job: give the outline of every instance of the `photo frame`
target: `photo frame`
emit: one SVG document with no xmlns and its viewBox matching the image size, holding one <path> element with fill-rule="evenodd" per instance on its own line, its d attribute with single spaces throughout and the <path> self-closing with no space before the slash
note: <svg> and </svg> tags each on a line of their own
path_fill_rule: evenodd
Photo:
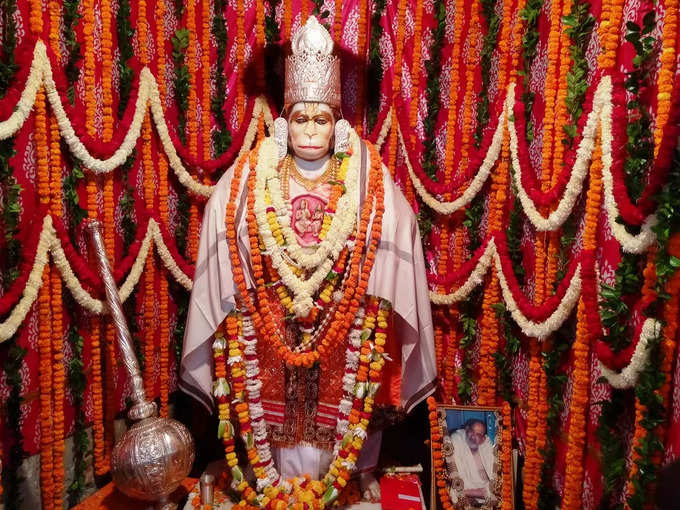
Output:
<svg viewBox="0 0 680 510">
<path fill-rule="evenodd" d="M 514 509 L 514 475 L 510 423 L 509 416 L 504 418 L 502 407 L 444 405 L 437 404 L 434 412 L 431 416 L 431 501 L 430 505 L 432 509 L 452 508 L 458 510 L 473 510 L 477 509 L 496 510 Z M 443 502 L 441 495 L 442 485 L 445 485 L 446 506 Z"/>
</svg>

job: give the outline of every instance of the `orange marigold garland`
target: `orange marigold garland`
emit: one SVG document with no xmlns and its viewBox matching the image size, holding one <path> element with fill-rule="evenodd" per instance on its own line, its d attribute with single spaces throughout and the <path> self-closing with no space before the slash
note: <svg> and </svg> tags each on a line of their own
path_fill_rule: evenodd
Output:
<svg viewBox="0 0 680 510">
<path fill-rule="evenodd" d="M 440 501 L 444 510 L 451 510 L 454 508 L 450 498 L 444 467 L 444 460 L 442 448 L 442 432 L 439 423 L 437 407 L 434 397 L 429 397 L 427 400 L 429 413 L 430 431 L 430 437 L 434 471 L 436 479 L 435 484 Z M 434 508 L 434 502 L 432 504 Z"/>
<path fill-rule="evenodd" d="M 493 305 L 501 302 L 500 289 L 497 272 L 493 268 L 489 284 L 485 290 L 482 306 L 480 359 L 480 378 L 478 395 L 478 402 L 482 405 L 494 405 L 496 398 L 496 365 L 493 357 L 498 348 L 501 332 Z M 493 233 L 503 231 L 503 214 L 507 198 L 507 189 L 509 174 L 509 135 L 504 129 L 501 157 L 497 171 L 492 175 L 491 196 L 489 207 L 488 232 Z"/>
<path fill-rule="evenodd" d="M 536 491 L 538 484 L 538 477 L 536 465 L 538 461 L 537 457 L 540 454 L 535 450 L 536 438 L 538 423 L 540 383 L 543 376 L 541 353 L 541 347 L 537 341 L 531 340 L 529 350 L 529 390 L 527 406 L 527 427 L 526 431 L 525 448 L 526 452 L 525 465 L 523 472 L 524 483 L 523 486 L 523 499 L 526 508 L 531 509 L 530 502 L 535 501 L 537 496 Z"/>
<path fill-rule="evenodd" d="M 503 425 L 502 434 L 502 446 L 501 451 L 502 473 L 501 510 L 511 510 L 514 508 L 513 493 L 514 481 L 512 467 L 512 425 L 511 408 L 509 402 L 504 402 L 502 410 L 502 421 Z"/>
<path fill-rule="evenodd" d="M 660 55 L 661 66 L 658 72 L 657 89 L 657 108 L 654 135 L 654 141 L 655 145 L 654 152 L 655 157 L 658 155 L 664 130 L 670 114 L 676 59 L 676 38 L 678 35 L 678 11 L 680 7 L 680 0 L 665 0 L 665 12 L 662 39 L 661 56 Z"/>
<path fill-rule="evenodd" d="M 52 267 L 50 271 L 50 290 L 52 322 L 51 328 L 52 344 L 52 381 L 53 403 L 53 436 L 54 440 L 53 461 L 53 504 L 55 508 L 61 508 L 65 480 L 64 461 L 65 444 L 64 439 L 64 412 L 65 390 L 64 386 L 63 341 L 64 334 L 63 319 L 62 286 L 60 274 Z M 59 218 L 62 214 L 61 185 L 62 164 L 61 157 L 59 128 L 55 117 L 50 115 L 49 120 L 50 165 L 49 174 L 49 194 L 50 212 L 53 217 Z M 49 4 L 50 30 L 49 35 L 50 46 L 55 55 L 60 55 L 59 38 L 60 6 L 56 1 L 52 0 Z"/>
<path fill-rule="evenodd" d="M 93 443 L 94 468 L 97 475 L 103 475 L 110 469 L 104 442 L 104 426 L 101 351 L 100 339 L 101 335 L 101 318 L 97 316 L 91 316 L 91 364 L 92 378 L 90 382 L 93 402 Z M 91 136 L 96 136 L 95 119 L 96 100 L 94 96 L 95 84 L 94 15 L 94 0 L 83 0 L 84 65 L 85 114 L 87 133 Z M 95 219 L 98 215 L 97 197 L 98 191 L 96 181 L 92 173 L 87 173 L 87 203 L 88 217 Z"/>
<path fill-rule="evenodd" d="M 405 32 L 405 22 L 406 0 L 399 0 L 398 5 L 397 35 L 395 61 L 393 68 L 392 89 L 392 98 L 391 102 L 392 106 L 392 127 L 390 133 L 388 152 L 388 168 L 393 178 L 395 172 L 397 152 L 398 122 L 396 110 L 401 90 L 402 64 L 402 60 Z"/>
<path fill-rule="evenodd" d="M 144 315 L 144 351 L 145 355 L 144 372 L 144 380 L 145 390 L 148 398 L 155 398 L 154 367 L 156 348 L 155 305 L 156 301 L 155 288 L 155 279 L 156 269 L 152 250 L 150 250 L 145 263 L 144 280 L 144 295 L 143 299 Z M 148 112 L 143 122 L 142 131 L 142 153 L 143 175 L 145 202 L 149 211 L 154 208 L 154 166 L 151 148 L 151 126 Z"/>
<path fill-rule="evenodd" d="M 576 338 L 572 348 L 574 357 L 573 380 L 573 389 L 569 414 L 568 436 L 569 440 L 567 448 L 564 492 L 562 508 L 566 510 L 579 509 L 583 506 L 581 501 L 584 469 L 583 459 L 586 431 L 586 416 L 590 383 L 590 337 L 594 332 L 588 332 L 584 300 L 581 298 L 578 305 Z M 602 165 L 600 144 L 596 143 L 590 170 L 590 184 L 587 194 L 586 201 L 585 224 L 583 238 L 583 248 L 587 251 L 593 251 L 597 248 L 596 237 L 602 190 Z"/>
<path fill-rule="evenodd" d="M 167 273 L 160 277 L 159 287 L 160 355 L 160 416 L 168 417 L 169 386 L 170 364 L 169 366 L 170 322 L 168 305 L 169 299 Z M 166 97 L 165 72 L 166 72 L 165 39 L 164 30 L 165 4 L 164 0 L 156 0 L 156 22 L 157 72 L 159 83 L 159 94 L 163 105 Z M 168 222 L 168 160 L 162 151 L 158 158 L 158 209 L 162 223 L 167 226 Z"/>
<path fill-rule="evenodd" d="M 236 101 L 239 122 L 243 121 L 244 110 L 245 106 L 245 101 L 243 77 L 245 62 L 245 13 L 244 0 L 237 0 L 236 5 L 236 64 L 238 72 L 236 83 L 237 96 Z M 288 32 L 289 37 L 291 32 Z M 290 27 L 287 28 L 290 31 Z"/>
<path fill-rule="evenodd" d="M 39 351 L 40 423 L 40 464 L 41 496 L 44 508 L 53 509 L 55 496 L 54 487 L 54 444 L 53 425 L 54 411 L 53 407 L 52 378 L 53 359 L 52 348 L 52 326 L 50 289 L 51 279 L 51 266 L 47 263 L 42 276 L 42 285 L 39 291 L 38 300 L 39 327 L 38 331 Z M 44 90 L 41 86 L 36 96 L 35 109 L 35 140 L 37 156 L 37 174 L 36 181 L 39 200 L 41 204 L 48 204 L 50 200 L 50 165 L 48 151 L 46 102 Z"/>
<path fill-rule="evenodd" d="M 336 43 L 340 44 L 342 40 L 342 6 L 343 8 L 342 0 L 335 0 L 334 5 L 334 20 L 333 31 L 334 39 Z M 285 0 L 285 2 L 290 2 L 290 0 Z M 284 12 L 284 20 L 285 18 L 285 10 Z"/>
<path fill-rule="evenodd" d="M 598 30 L 598 34 L 600 41 L 601 52 L 598 58 L 598 65 L 600 69 L 607 70 L 611 69 L 615 66 L 617 57 L 617 51 L 620 39 L 620 28 L 623 16 L 624 0 L 604 0 L 600 18 L 601 22 Z"/>
<path fill-rule="evenodd" d="M 409 121 L 408 126 L 410 127 L 409 146 L 412 151 L 416 144 L 416 132 L 415 127 L 417 123 L 419 101 L 420 97 L 421 62 L 422 48 L 422 39 L 423 11 L 424 7 L 422 2 L 417 2 L 415 15 L 412 57 L 410 69 L 411 83 L 411 91 L 409 109 Z M 409 178 L 402 184 L 404 192 L 409 204 L 414 204 L 416 199 L 413 186 Z"/>
<path fill-rule="evenodd" d="M 109 143 L 113 137 L 114 124 L 113 119 L 112 70 L 113 64 L 112 60 L 111 9 L 110 0 L 102 0 L 101 8 L 102 26 L 101 54 L 102 58 L 102 115 L 103 123 L 102 140 Z M 107 356 L 106 361 L 107 371 L 105 379 L 106 400 L 105 413 L 105 438 L 107 451 L 112 449 L 114 440 L 113 421 L 118 410 L 116 401 L 115 380 L 117 374 L 116 337 L 115 329 L 111 319 L 107 318 L 105 326 L 105 343 Z M 114 186 L 114 172 L 107 172 L 103 178 L 103 232 L 104 244 L 108 258 L 113 265 L 116 259 L 115 248 L 115 226 L 114 221 L 115 209 Z"/>
</svg>

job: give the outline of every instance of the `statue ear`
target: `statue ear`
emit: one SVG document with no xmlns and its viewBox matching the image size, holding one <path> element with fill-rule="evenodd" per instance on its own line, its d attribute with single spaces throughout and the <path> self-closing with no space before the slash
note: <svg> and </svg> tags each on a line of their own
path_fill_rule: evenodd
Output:
<svg viewBox="0 0 680 510">
<path fill-rule="evenodd" d="M 335 123 L 334 134 L 334 154 L 342 153 L 346 152 L 349 148 L 349 138 L 350 126 L 349 122 L 345 119 L 340 119 Z"/>
<path fill-rule="evenodd" d="M 274 120 L 274 141 L 277 147 L 277 152 L 279 160 L 283 159 L 286 155 L 288 150 L 288 123 L 285 117 L 279 117 Z"/>
</svg>

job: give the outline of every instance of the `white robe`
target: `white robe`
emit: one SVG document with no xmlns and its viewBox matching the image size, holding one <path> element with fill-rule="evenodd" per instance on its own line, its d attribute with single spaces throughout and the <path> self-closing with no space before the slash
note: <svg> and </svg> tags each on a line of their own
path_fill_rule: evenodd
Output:
<svg viewBox="0 0 680 510">
<path fill-rule="evenodd" d="M 466 440 L 465 429 L 458 429 L 450 435 L 454 451 L 454 461 L 459 475 L 463 481 L 463 486 L 464 490 L 475 489 L 485 489 L 488 495 L 489 483 L 493 478 L 494 474 L 493 470 L 495 458 L 494 454 L 493 445 L 487 435 L 478 448 L 484 470 L 488 479 L 485 479 L 480 473 L 476 462 Z"/>
<path fill-rule="evenodd" d="M 385 192 L 382 234 L 369 280 L 367 294 L 384 298 L 391 302 L 395 316 L 395 329 L 401 349 L 402 376 L 400 401 L 402 406 L 407 412 L 433 392 L 436 369 L 432 321 L 423 254 L 415 214 L 385 168 L 383 168 Z M 210 409 L 214 406 L 211 390 L 213 375 L 213 363 L 211 347 L 211 336 L 235 305 L 236 286 L 234 282 L 226 236 L 225 215 L 234 170 L 232 166 L 219 181 L 205 208 L 193 286 L 189 307 L 182 355 L 179 387 Z M 246 203 L 244 189 L 249 170 L 247 162 L 243 169 L 237 214 L 237 239 L 242 262 L 249 263 L 249 240 L 245 215 Z M 361 205 L 365 196 L 368 155 L 366 148 L 362 142 Z M 247 267 L 245 271 L 248 286 L 252 289 L 251 270 Z M 322 468 L 326 462 L 320 460 L 315 463 Z"/>
</svg>

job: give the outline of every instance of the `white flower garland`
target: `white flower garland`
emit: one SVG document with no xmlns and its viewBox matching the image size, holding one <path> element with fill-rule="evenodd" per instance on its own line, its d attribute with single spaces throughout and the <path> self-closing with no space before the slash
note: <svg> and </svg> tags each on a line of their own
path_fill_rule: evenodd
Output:
<svg viewBox="0 0 680 510">
<path fill-rule="evenodd" d="M 12 337 L 25 318 L 33 304 L 37 299 L 39 290 L 42 286 L 42 276 L 45 265 L 48 263 L 48 252 L 52 239 L 50 233 L 50 229 L 52 226 L 52 220 L 50 216 L 46 216 L 43 221 L 43 228 L 41 232 L 33 266 L 28 279 L 24 288 L 22 297 L 12 311 L 7 319 L 0 324 L 0 341 L 5 341 Z"/>
<path fill-rule="evenodd" d="M 31 307 L 38 297 L 38 292 L 42 285 L 42 276 L 45 266 L 48 262 L 48 254 L 51 254 L 54 264 L 65 284 L 79 305 L 94 314 L 104 314 L 109 312 L 105 302 L 95 298 L 85 290 L 75 274 L 67 258 L 55 229 L 50 215 L 45 215 L 36 251 L 36 255 L 20 300 L 15 306 L 5 321 L 0 323 L 0 342 L 11 338 L 25 319 Z M 155 220 L 150 219 L 138 254 L 129 273 L 119 291 L 121 302 L 126 301 L 141 278 L 147 256 L 153 242 L 164 265 L 177 281 L 189 291 L 192 287 L 192 280 L 182 270 L 175 261 L 163 240 L 159 226 Z"/>
<path fill-rule="evenodd" d="M 648 216 L 642 224 L 640 233 L 636 235 L 629 234 L 624 225 L 616 221 L 620 214 L 613 193 L 613 177 L 611 171 L 611 167 L 613 159 L 612 154 L 612 105 L 611 100 L 604 102 L 601 117 L 601 129 L 602 151 L 604 196 L 604 203 L 610 227 L 613 235 L 621 245 L 622 249 L 627 252 L 637 254 L 643 253 L 655 241 L 656 236 L 652 229 L 656 224 L 658 219 L 654 213 Z"/>
<path fill-rule="evenodd" d="M 491 144 L 483 161 L 478 172 L 463 193 L 456 200 L 449 202 L 440 201 L 428 192 L 414 171 L 409 158 L 405 157 L 406 165 L 414 187 L 423 201 L 430 207 L 438 213 L 447 215 L 451 214 L 470 203 L 481 189 L 489 176 L 494 165 L 500 153 L 502 142 L 503 128 L 508 100 L 510 95 L 506 99 L 506 107 L 500 112 L 498 124 L 494 133 Z M 397 127 L 400 144 L 405 155 L 408 154 L 401 129 Z M 514 84 L 511 84 L 511 89 L 514 89 Z"/>
<path fill-rule="evenodd" d="M 464 283 L 457 289 L 453 292 L 448 294 L 442 294 L 432 291 L 429 292 L 431 303 L 438 305 L 445 305 L 450 306 L 467 298 L 471 291 L 482 282 L 491 264 L 496 250 L 494 241 L 492 238 L 487 245 L 477 264 Z"/>
<path fill-rule="evenodd" d="M 568 318 L 579 299 L 581 292 L 581 278 L 580 273 L 581 267 L 579 263 L 571 279 L 565 295 L 555 310 L 548 318 L 541 322 L 535 322 L 528 319 L 525 316 L 517 306 L 502 269 L 500 258 L 497 252 L 494 255 L 495 264 L 498 277 L 506 307 L 517 324 L 525 335 L 542 340 L 561 327 L 565 320 Z"/>
<path fill-rule="evenodd" d="M 375 146 L 378 151 L 380 151 L 388 133 L 392 126 L 392 117 L 394 114 L 394 110 L 391 106 L 390 110 L 384 120 L 380 131 L 375 143 Z"/>
<path fill-rule="evenodd" d="M 17 133 L 28 117 L 35 103 L 36 96 L 40 86 L 44 85 L 47 97 L 56 117 L 60 132 L 72 154 L 94 173 L 107 173 L 122 165 L 132 152 L 140 135 L 142 123 L 148 107 L 150 108 L 162 145 L 171 166 L 181 184 L 197 195 L 210 196 L 214 187 L 200 183 L 191 176 L 182 163 L 172 143 L 162 107 L 156 79 L 147 66 L 140 71 L 139 87 L 132 122 L 121 144 L 111 157 L 101 160 L 92 156 L 76 134 L 71 122 L 65 111 L 54 80 L 50 61 L 43 41 L 38 40 L 35 46 L 30 71 L 23 91 L 12 114 L 7 120 L 0 122 L 0 139 L 6 139 Z M 256 101 L 240 153 L 249 150 L 257 131 L 257 122 L 262 114 L 267 125 L 271 127 L 273 121 L 270 109 L 263 97 L 258 97 Z"/>
<path fill-rule="evenodd" d="M 513 319 L 527 336 L 542 340 L 558 329 L 569 316 L 580 296 L 581 288 L 580 264 L 578 264 L 563 298 L 555 310 L 548 318 L 541 322 L 534 322 L 527 318 L 520 310 L 513 296 L 502 267 L 501 260 L 495 244 L 494 239 L 490 239 L 484 251 L 476 265 L 464 283 L 452 293 L 446 294 L 440 294 L 430 290 L 430 300 L 437 305 L 451 305 L 467 298 L 471 291 L 482 282 L 493 261 L 495 266 L 505 304 Z"/>
<path fill-rule="evenodd" d="M 258 162 L 255 169 L 256 181 L 254 192 L 254 211 L 260 236 L 274 268 L 280 276 L 284 284 L 293 294 L 293 311 L 297 317 L 305 317 L 314 305 L 312 296 L 316 293 L 332 268 L 335 259 L 343 247 L 349 235 L 353 229 L 357 207 L 351 197 L 356 197 L 356 193 L 346 192 L 341 198 L 349 197 L 342 209 L 339 201 L 338 210 L 333 220 L 340 224 L 339 228 L 330 228 L 326 240 L 320 243 L 319 251 L 327 252 L 327 256 L 321 260 L 310 277 L 306 279 L 298 277 L 288 263 L 283 253 L 284 249 L 277 243 L 267 220 L 267 207 L 265 196 L 268 184 L 278 181 L 278 173 L 276 172 L 277 150 L 272 138 L 267 138 L 262 142 L 258 156 Z M 289 223 L 288 209 L 282 198 L 279 204 L 279 214 L 284 215 L 281 224 Z M 280 213 L 281 209 L 285 209 L 285 213 Z M 354 180 L 359 180 L 357 174 Z M 311 257 L 312 262 L 318 262 Z"/>
<path fill-rule="evenodd" d="M 496 130 L 482 165 L 466 190 L 459 198 L 451 202 L 441 201 L 427 191 L 414 171 L 408 156 L 405 158 L 408 171 L 414 186 L 421 199 L 431 208 L 441 214 L 452 214 L 469 203 L 481 189 L 498 157 L 502 142 L 504 118 L 512 119 L 507 123 L 510 139 L 510 154 L 513 170 L 513 177 L 518 193 L 518 197 L 529 220 L 538 231 L 554 231 L 560 227 L 571 213 L 575 204 L 583 190 L 583 185 L 589 170 L 589 165 L 594 149 L 597 132 L 599 127 L 601 134 L 604 194 L 605 207 L 613 235 L 625 251 L 633 253 L 642 253 L 655 241 L 655 235 L 651 228 L 658 222 L 654 213 L 643 222 L 641 232 L 637 235 L 632 235 L 627 232 L 624 226 L 616 221 L 619 216 L 619 211 L 613 193 L 613 178 L 611 173 L 612 157 L 612 98 L 613 84 L 610 76 L 604 76 L 599 82 L 593 98 L 593 107 L 588 116 L 581 140 L 577 149 L 575 162 L 563 195 L 557 206 L 546 218 L 542 214 L 523 186 L 521 173 L 532 171 L 523 167 L 519 159 L 518 138 L 513 111 L 515 100 L 515 83 L 510 83 Z M 399 129 L 399 139 L 403 152 L 407 155 L 403 135 Z"/>
<path fill-rule="evenodd" d="M 598 360 L 601 375 L 607 379 L 611 386 L 618 389 L 624 389 L 633 387 L 636 383 L 641 372 L 648 363 L 649 353 L 647 347 L 649 340 L 658 336 L 661 332 L 661 322 L 655 319 L 649 318 L 644 322 L 637 345 L 629 364 L 619 372 L 617 372 L 607 367 Z"/>
<path fill-rule="evenodd" d="M 284 199 L 280 179 L 277 169 L 278 156 L 268 162 L 263 162 L 263 172 L 257 176 L 258 182 L 262 182 L 262 187 L 256 187 L 255 202 L 255 213 L 258 218 L 258 224 L 266 230 L 267 235 L 272 235 L 271 228 L 267 219 L 267 206 L 265 202 L 264 189 L 268 189 L 286 244 L 285 249 L 290 257 L 301 267 L 307 269 L 312 269 L 317 267 L 329 258 L 336 260 L 346 243 L 355 226 L 358 203 L 360 164 L 360 141 L 354 130 L 350 130 L 350 141 L 352 149 L 352 154 L 349 159 L 347 171 L 344 181 L 347 190 L 338 200 L 335 213 L 332 219 L 325 238 L 321 240 L 312 252 L 298 243 L 297 236 L 291 225 L 291 204 Z M 259 157 L 267 156 L 260 151 Z"/>
</svg>

